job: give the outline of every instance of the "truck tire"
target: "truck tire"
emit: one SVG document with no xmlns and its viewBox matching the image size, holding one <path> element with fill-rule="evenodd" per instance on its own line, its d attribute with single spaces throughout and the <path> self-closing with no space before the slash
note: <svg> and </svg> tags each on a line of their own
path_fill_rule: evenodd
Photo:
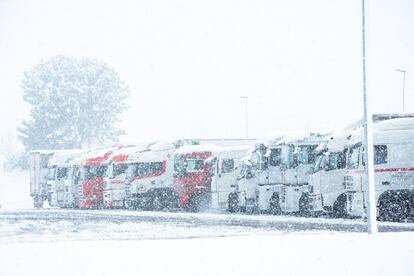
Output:
<svg viewBox="0 0 414 276">
<path fill-rule="evenodd" d="M 34 208 L 43 208 L 43 197 L 41 196 L 35 196 L 33 200 L 34 200 Z"/>
<path fill-rule="evenodd" d="M 407 204 L 402 198 L 394 197 L 389 197 L 382 200 L 381 200 L 379 208 L 379 214 L 380 220 L 390 221 L 394 222 L 398 222 L 403 220 L 405 219 L 408 212 L 408 208 Z"/>
<path fill-rule="evenodd" d="M 346 206 L 346 196 L 347 195 L 343 194 L 339 196 L 335 202 L 332 209 L 333 212 L 332 213 L 333 217 L 338 218 L 345 218 L 347 217 Z"/>
<path fill-rule="evenodd" d="M 299 214 L 300 216 L 309 217 L 311 216 L 311 209 L 310 207 L 308 194 L 302 194 L 302 195 L 299 201 Z"/>
<path fill-rule="evenodd" d="M 194 193 L 190 198 L 188 204 L 188 208 L 187 206 L 188 211 L 193 212 L 202 212 L 207 210 L 210 206 L 210 202 L 208 197 L 209 197 L 208 193 Z"/>
<path fill-rule="evenodd" d="M 279 199 L 279 195 L 278 193 L 274 193 L 270 199 L 269 211 L 274 215 L 278 215 L 281 214 L 281 209 Z"/>
<path fill-rule="evenodd" d="M 165 206 L 163 201 L 161 197 L 159 195 L 155 194 L 153 194 L 150 199 L 151 210 L 158 211 L 159 211 L 163 210 Z"/>
<path fill-rule="evenodd" d="M 237 194 L 235 193 L 230 193 L 228 197 L 228 210 L 230 213 L 234 213 L 239 211 L 239 199 Z"/>
</svg>

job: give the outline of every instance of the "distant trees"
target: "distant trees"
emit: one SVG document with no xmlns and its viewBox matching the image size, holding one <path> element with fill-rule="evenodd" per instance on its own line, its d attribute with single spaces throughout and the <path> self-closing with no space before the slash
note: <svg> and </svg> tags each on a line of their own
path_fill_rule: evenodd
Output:
<svg viewBox="0 0 414 276">
<path fill-rule="evenodd" d="M 25 72 L 22 82 L 22 86 L 24 93 L 24 100 L 32 105 L 31 118 L 23 122 L 22 126 L 18 129 L 20 138 L 27 150 L 38 149 L 54 149 L 77 148 L 90 145 L 100 145 L 109 141 L 116 141 L 123 132 L 114 125 L 119 121 L 119 116 L 127 107 L 125 101 L 129 94 L 128 86 L 122 81 L 115 70 L 102 61 L 61 56 L 57 56 L 41 62 L 29 71 Z"/>
</svg>

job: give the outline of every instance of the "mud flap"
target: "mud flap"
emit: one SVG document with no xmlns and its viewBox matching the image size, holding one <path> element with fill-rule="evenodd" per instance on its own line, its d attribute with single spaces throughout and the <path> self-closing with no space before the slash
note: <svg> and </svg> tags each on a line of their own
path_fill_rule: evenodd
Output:
<svg viewBox="0 0 414 276">
<path fill-rule="evenodd" d="M 346 211 L 347 215 L 351 216 L 362 217 L 366 216 L 364 208 L 364 204 L 363 193 L 361 192 L 348 192 L 346 195 Z"/>
<path fill-rule="evenodd" d="M 312 194 L 308 195 L 309 202 L 309 206 L 312 212 L 320 212 L 324 211 L 322 203 L 322 196 L 319 194 Z"/>
</svg>

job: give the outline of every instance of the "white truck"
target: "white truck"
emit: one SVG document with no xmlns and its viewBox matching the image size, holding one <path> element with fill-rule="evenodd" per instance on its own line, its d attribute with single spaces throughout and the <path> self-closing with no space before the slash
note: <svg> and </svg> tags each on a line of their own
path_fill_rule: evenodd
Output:
<svg viewBox="0 0 414 276">
<path fill-rule="evenodd" d="M 174 153 L 176 146 L 174 143 L 156 143 L 149 146 L 146 150 L 137 152 L 131 155 L 125 164 L 128 167 L 126 183 L 127 204 L 135 209 L 140 208 L 146 210 L 160 210 L 166 208 L 176 207 L 177 197 L 172 187 L 173 181 Z"/>
<path fill-rule="evenodd" d="M 311 212 L 320 213 L 328 213 L 332 214 L 336 217 L 343 217 L 347 216 L 346 207 L 345 209 L 347 199 L 345 185 L 345 176 L 347 173 L 346 160 L 353 131 L 344 131 L 344 132 L 333 135 L 327 142 L 322 144 L 316 149 L 317 155 L 314 165 L 309 177 L 309 204 Z"/>
<path fill-rule="evenodd" d="M 375 192 L 378 217 L 383 220 L 396 221 L 400 221 L 413 216 L 414 210 L 414 118 L 398 118 L 379 122 L 373 125 L 374 159 L 375 181 Z M 364 171 L 365 162 L 364 157 L 364 149 L 362 145 L 363 130 L 361 130 L 358 135 L 354 135 L 351 140 L 351 147 L 349 152 L 348 169 L 345 179 L 345 186 L 348 198 L 346 207 L 348 212 L 352 215 L 365 215 L 367 203 L 367 190 Z"/>
<path fill-rule="evenodd" d="M 127 192 L 126 185 L 128 173 L 128 169 L 131 164 L 131 160 L 139 153 L 148 150 L 146 145 L 142 145 L 140 146 L 136 146 L 124 147 L 117 150 L 113 153 L 110 159 L 108 159 L 108 168 L 105 175 L 104 180 L 103 196 L 104 204 L 105 208 L 127 208 Z"/>
<path fill-rule="evenodd" d="M 67 182 L 71 179 L 70 175 L 72 172 L 72 161 L 82 154 L 83 150 L 59 150 L 54 153 L 53 157 L 50 158 L 48 166 L 49 166 L 49 177 L 47 181 L 48 192 L 49 196 L 49 205 L 56 207 L 70 207 L 71 205 L 66 204 L 65 198 L 67 191 Z"/>
<path fill-rule="evenodd" d="M 228 201 L 229 195 L 233 190 L 235 186 L 235 181 L 238 175 L 238 169 L 242 163 L 242 158 L 246 156 L 251 147 L 252 146 L 236 146 L 232 147 L 218 147 L 213 150 L 212 158 L 210 156 L 211 161 L 207 160 L 207 163 L 211 163 L 212 168 L 211 191 L 211 209 L 228 210 L 229 208 Z"/>
<path fill-rule="evenodd" d="M 316 147 L 326 139 L 324 135 L 309 133 L 304 134 L 282 135 L 263 142 L 258 142 L 249 156 L 245 158 L 237 180 L 237 184 L 234 190 L 229 196 L 229 210 L 233 212 L 239 210 L 251 212 L 254 211 L 263 211 L 278 214 L 282 212 L 290 213 L 294 213 L 298 212 L 304 214 L 309 212 L 308 183 L 309 172 L 314 162 Z"/>
<path fill-rule="evenodd" d="M 33 198 L 35 208 L 42 208 L 44 201 L 48 199 L 49 197 L 47 185 L 47 182 L 49 174 L 49 169 L 48 164 L 50 159 L 53 155 L 55 151 L 41 150 L 29 151 L 29 162 L 30 184 L 30 194 Z"/>
</svg>

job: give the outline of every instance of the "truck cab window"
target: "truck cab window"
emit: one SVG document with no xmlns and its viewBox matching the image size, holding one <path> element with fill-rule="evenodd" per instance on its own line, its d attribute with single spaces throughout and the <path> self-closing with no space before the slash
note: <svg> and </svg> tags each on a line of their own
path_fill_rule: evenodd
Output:
<svg viewBox="0 0 414 276">
<path fill-rule="evenodd" d="M 57 178 L 58 180 L 63 179 L 67 179 L 68 173 L 68 168 L 64 167 L 65 168 L 58 168 L 57 171 Z"/>
<path fill-rule="evenodd" d="M 113 177 L 115 177 L 122 174 L 126 174 L 128 168 L 127 164 L 113 164 L 112 170 L 113 169 L 112 173 Z"/>
<path fill-rule="evenodd" d="M 222 160 L 221 169 L 221 173 L 229 173 L 233 171 L 234 169 L 234 160 L 232 159 L 224 159 Z"/>
<path fill-rule="evenodd" d="M 269 166 L 271 166 L 275 167 L 280 166 L 282 160 L 281 157 L 281 148 L 276 148 L 278 149 L 271 149 L 271 152 L 269 158 Z"/>
<path fill-rule="evenodd" d="M 360 146 L 356 146 L 356 147 L 351 148 L 349 152 L 349 157 L 348 168 L 352 169 L 356 169 L 359 167 L 360 151 Z"/>
<path fill-rule="evenodd" d="M 374 145 L 374 163 L 375 165 L 382 164 L 386 164 L 388 155 L 387 146 L 385 145 Z"/>
<path fill-rule="evenodd" d="M 200 159 L 187 159 L 187 171 L 199 171 L 203 170 L 204 166 L 204 160 Z"/>
</svg>

